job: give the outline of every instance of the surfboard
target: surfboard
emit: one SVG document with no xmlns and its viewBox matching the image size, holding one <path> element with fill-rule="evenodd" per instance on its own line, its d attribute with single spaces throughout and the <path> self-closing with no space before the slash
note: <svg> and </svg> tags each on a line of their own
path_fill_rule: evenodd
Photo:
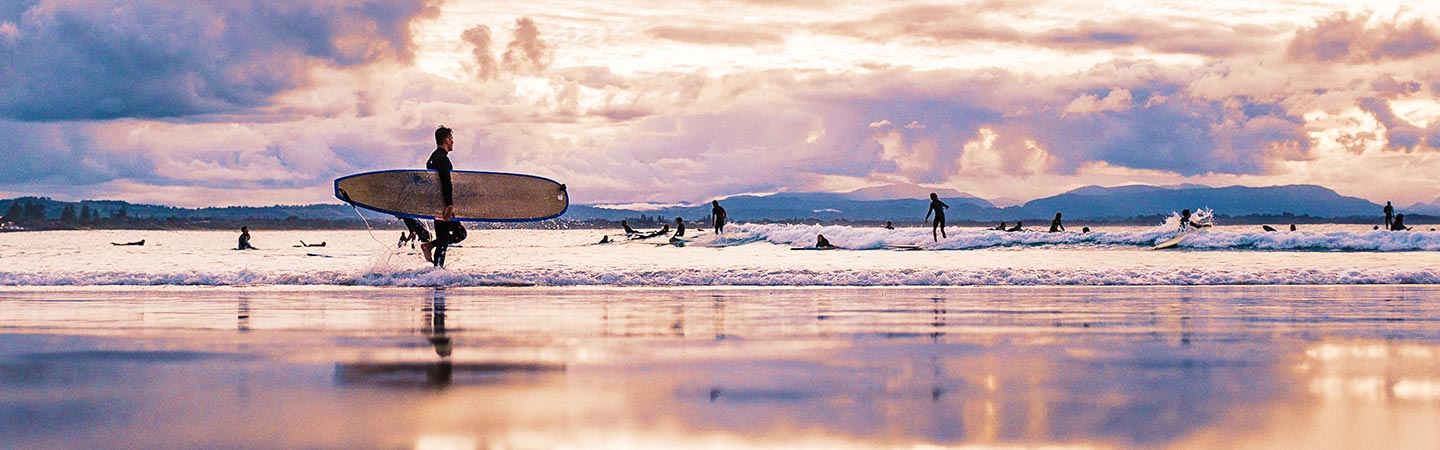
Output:
<svg viewBox="0 0 1440 450">
<path fill-rule="evenodd" d="M 1159 250 L 1174 247 L 1186 238 L 1189 234 L 1181 233 L 1170 239 L 1160 243 L 1154 246 L 1152 250 Z"/>
<path fill-rule="evenodd" d="M 791 247 L 790 250 L 799 251 L 817 251 L 834 250 L 838 250 L 842 248 L 838 247 Z"/>
<path fill-rule="evenodd" d="M 520 222 L 546 220 L 561 216 L 568 210 L 569 198 L 564 185 L 549 179 L 532 175 L 496 172 L 470 171 L 451 171 L 455 220 L 481 222 Z M 335 197 L 361 208 L 392 215 L 420 219 L 435 219 L 444 209 L 437 172 L 427 170 L 406 169 L 360 173 L 339 178 L 334 181 Z"/>
<path fill-rule="evenodd" d="M 920 245 L 902 244 L 890 244 L 885 247 L 893 250 L 921 250 L 923 249 Z"/>
</svg>

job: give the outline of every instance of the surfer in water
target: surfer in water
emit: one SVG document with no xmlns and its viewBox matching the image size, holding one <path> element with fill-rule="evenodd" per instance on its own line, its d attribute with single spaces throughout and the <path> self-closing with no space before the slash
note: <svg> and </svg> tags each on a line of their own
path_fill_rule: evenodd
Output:
<svg viewBox="0 0 1440 450">
<path fill-rule="evenodd" d="M 889 230 L 893 230 L 895 229 L 891 221 L 886 221 L 883 227 L 884 229 Z"/>
<path fill-rule="evenodd" d="M 1181 213 L 1180 230 L 1183 232 L 1189 229 L 1199 229 L 1211 226 L 1209 224 L 1193 222 L 1191 220 L 1191 212 L 1187 209 L 1183 209 Z"/>
<path fill-rule="evenodd" d="M 1057 212 L 1054 217 L 1050 225 L 1049 232 L 1053 233 L 1056 232 L 1061 232 L 1065 231 L 1062 222 L 1062 214 L 1059 212 Z"/>
<path fill-rule="evenodd" d="M 931 201 L 925 219 L 929 220 L 932 212 L 935 216 L 932 225 L 932 238 L 936 243 L 940 237 L 947 237 L 944 229 L 945 223 L 945 216 L 944 209 L 947 209 L 949 206 L 939 199 L 937 193 L 930 193 L 930 199 Z M 936 236 L 937 229 L 939 233 L 939 237 Z"/>
<path fill-rule="evenodd" d="M 439 218 L 434 220 L 435 240 L 421 244 L 421 250 L 427 262 L 432 262 L 436 268 L 443 268 L 449 245 L 463 241 L 467 236 L 467 232 L 459 222 L 452 219 L 455 217 L 451 174 L 453 166 L 447 154 L 453 150 L 453 134 L 451 129 L 441 125 L 434 133 L 437 147 L 427 161 L 426 168 L 437 172 L 443 201 L 445 206 Z"/>
<path fill-rule="evenodd" d="M 817 239 L 815 247 L 820 249 L 837 248 L 836 246 L 831 243 L 821 234 L 817 234 Z"/>
<path fill-rule="evenodd" d="M 250 234 L 248 230 L 248 226 L 242 226 L 241 230 L 241 234 L 238 239 L 237 250 L 254 250 L 255 248 L 250 243 Z"/>
<path fill-rule="evenodd" d="M 1002 221 L 997 227 L 993 228 L 994 230 L 1001 231 L 1006 231 L 1007 229 L 1007 225 L 1005 221 Z"/>
<path fill-rule="evenodd" d="M 1005 230 L 1005 231 L 1010 232 L 1014 232 L 1025 231 L 1023 228 L 1023 221 L 1017 221 L 1014 226 Z"/>
<path fill-rule="evenodd" d="M 1404 214 L 1398 214 L 1394 216 L 1393 221 L 1389 230 L 1392 231 L 1408 231 L 1413 227 L 1409 227 L 1404 224 Z"/>
<path fill-rule="evenodd" d="M 718 200 L 712 200 L 712 214 L 714 221 L 714 232 L 717 234 L 723 234 L 723 229 L 728 217 L 726 211 L 718 202 Z"/>
<path fill-rule="evenodd" d="M 621 224 L 623 230 L 626 235 L 631 235 L 639 233 L 631 227 L 629 225 L 627 220 L 622 219 Z"/>
<path fill-rule="evenodd" d="M 1383 212 L 1385 217 L 1385 221 L 1384 225 L 1386 230 L 1393 230 L 1394 209 L 1390 201 L 1387 201 L 1383 209 Z"/>
<path fill-rule="evenodd" d="M 672 236 L 676 238 L 683 237 L 685 232 L 685 227 L 682 218 L 676 217 L 675 221 L 676 223 L 676 233 Z"/>
</svg>

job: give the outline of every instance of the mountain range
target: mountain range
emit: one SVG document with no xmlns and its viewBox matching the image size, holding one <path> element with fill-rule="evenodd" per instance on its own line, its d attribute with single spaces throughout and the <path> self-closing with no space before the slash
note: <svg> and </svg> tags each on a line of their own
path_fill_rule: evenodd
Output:
<svg viewBox="0 0 1440 450">
<path fill-rule="evenodd" d="M 1122 220 L 1173 213 L 1181 209 L 1211 208 L 1219 215 L 1231 216 L 1287 214 L 1320 218 L 1379 216 L 1382 206 L 1368 200 L 1340 195 L 1331 189 L 1312 185 L 1210 187 L 1190 184 L 1165 186 L 1133 185 L 1110 187 L 1088 186 L 1014 206 L 998 207 L 989 201 L 959 191 L 911 186 L 886 186 L 842 193 L 780 193 L 768 195 L 739 195 L 720 199 L 733 221 L 840 221 L 921 221 L 928 208 L 928 192 L 937 192 L 948 205 L 947 216 L 951 221 L 1049 220 L 1057 212 L 1062 212 L 1068 220 Z M 58 218 L 64 206 L 86 207 L 108 218 L 123 209 L 129 218 L 174 218 L 184 220 L 230 220 L 251 218 L 345 220 L 357 219 L 355 209 L 343 204 L 281 205 L 265 207 L 231 207 L 183 208 L 108 200 L 66 202 L 43 198 L 0 199 L 0 212 L 16 201 L 43 204 L 47 218 Z M 707 203 L 668 205 L 631 204 L 627 205 L 571 205 L 564 220 L 616 220 L 646 216 L 700 220 L 710 215 L 711 205 Z M 1440 211 L 1440 202 L 1399 209 L 1402 213 L 1434 214 Z M 362 210 L 369 220 L 390 216 Z"/>
</svg>

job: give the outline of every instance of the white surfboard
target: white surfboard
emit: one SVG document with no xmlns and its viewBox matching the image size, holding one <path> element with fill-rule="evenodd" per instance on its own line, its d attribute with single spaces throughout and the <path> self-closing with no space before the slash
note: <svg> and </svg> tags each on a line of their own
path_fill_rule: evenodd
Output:
<svg viewBox="0 0 1440 450">
<path fill-rule="evenodd" d="M 1153 250 L 1158 250 L 1165 249 L 1177 246 L 1188 235 L 1184 233 L 1180 233 L 1174 237 L 1158 244 L 1153 247 Z"/>
<path fill-rule="evenodd" d="M 564 185 L 552 180 L 531 175 L 495 172 L 465 171 L 451 171 L 455 219 L 461 221 L 512 222 L 537 221 L 560 217 L 568 208 L 568 194 Z M 338 199 L 362 208 L 393 215 L 421 219 L 433 219 L 441 215 L 444 208 L 437 172 L 428 170 L 408 169 L 370 172 L 346 176 L 335 180 L 335 195 Z"/>
</svg>

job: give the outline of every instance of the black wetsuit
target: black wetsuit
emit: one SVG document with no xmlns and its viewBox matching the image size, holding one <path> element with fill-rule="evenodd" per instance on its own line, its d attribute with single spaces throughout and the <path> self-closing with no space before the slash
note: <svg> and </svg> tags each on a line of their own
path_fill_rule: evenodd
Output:
<svg viewBox="0 0 1440 450">
<path fill-rule="evenodd" d="M 1383 210 L 1385 217 L 1385 227 L 1388 231 L 1393 229 L 1393 218 L 1394 210 L 1388 201 Z"/>
<path fill-rule="evenodd" d="M 1061 219 L 1057 218 L 1052 220 L 1049 231 L 1053 233 L 1056 232 L 1064 231 L 1064 228 L 1061 222 Z"/>
<path fill-rule="evenodd" d="M 444 267 L 445 258 L 449 245 L 463 241 L 467 237 L 467 233 L 463 226 L 458 221 L 438 219 L 434 219 L 435 239 L 432 243 L 434 250 L 433 260 L 436 267 Z M 426 168 L 437 172 L 442 198 L 446 207 L 453 206 L 453 189 L 451 175 L 453 167 L 445 149 L 437 148 L 431 155 L 427 161 Z"/>
<path fill-rule="evenodd" d="M 712 214 L 714 218 L 714 232 L 718 234 L 723 233 L 723 229 L 727 219 L 727 215 L 726 210 L 717 203 L 715 203 L 712 208 Z"/>
<path fill-rule="evenodd" d="M 242 232 L 238 240 L 237 250 L 249 250 L 254 248 L 250 243 L 250 234 L 247 232 Z"/>
<path fill-rule="evenodd" d="M 684 237 L 685 227 L 682 220 L 677 220 L 677 231 L 674 237 Z"/>
</svg>

